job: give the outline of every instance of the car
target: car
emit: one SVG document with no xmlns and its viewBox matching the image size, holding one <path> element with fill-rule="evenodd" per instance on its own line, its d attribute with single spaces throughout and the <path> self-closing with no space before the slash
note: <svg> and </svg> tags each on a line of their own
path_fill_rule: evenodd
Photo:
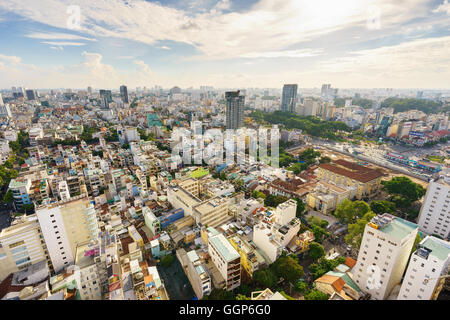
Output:
<svg viewBox="0 0 450 320">
<path fill-rule="evenodd" d="M 350 245 L 349 244 L 346 248 L 347 251 L 351 251 L 351 249 L 352 249 Z"/>
</svg>

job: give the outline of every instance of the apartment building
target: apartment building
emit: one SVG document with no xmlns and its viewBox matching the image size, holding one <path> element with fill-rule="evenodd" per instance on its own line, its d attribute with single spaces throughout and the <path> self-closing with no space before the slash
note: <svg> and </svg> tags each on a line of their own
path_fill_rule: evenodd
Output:
<svg viewBox="0 0 450 320">
<path fill-rule="evenodd" d="M 309 207 L 321 212 L 325 214 L 328 214 L 335 210 L 340 203 L 346 199 L 352 199 L 356 196 L 357 190 L 357 186 L 337 186 L 331 183 L 329 183 L 322 181 L 318 182 L 314 191 L 307 194 L 306 203 Z"/>
<path fill-rule="evenodd" d="M 185 249 L 177 249 L 177 256 L 182 264 L 186 274 L 198 299 L 202 299 L 206 295 L 210 295 L 212 288 L 212 281 L 207 268 L 203 261 L 194 249 L 186 253 Z"/>
<path fill-rule="evenodd" d="M 240 286 L 241 280 L 241 265 L 240 260 L 241 258 L 239 254 L 228 241 L 223 234 L 216 234 L 208 237 L 208 252 L 210 256 L 212 261 L 219 271 L 222 276 L 226 281 L 226 285 L 225 289 L 229 291 L 234 289 Z"/>
<path fill-rule="evenodd" d="M 450 176 L 445 176 L 437 180 L 429 183 L 422 207 L 421 208 L 418 220 L 419 230 L 428 235 L 435 235 L 448 240 L 450 237 Z"/>
<path fill-rule="evenodd" d="M 266 262 L 264 258 L 258 251 L 256 245 L 251 242 L 252 241 L 247 241 L 242 237 L 238 235 L 235 235 L 227 239 L 231 244 L 240 255 L 241 257 L 241 263 L 242 267 L 250 277 L 253 277 L 253 273 L 258 270 L 259 270 L 261 266 L 265 264 Z"/>
<path fill-rule="evenodd" d="M 435 300 L 439 294 L 445 281 L 442 276 L 448 274 L 450 262 L 450 243 L 431 236 L 426 236 L 420 243 L 417 249 L 412 255 L 398 296 L 398 300 Z"/>
<path fill-rule="evenodd" d="M 102 295 L 100 274 L 103 270 L 98 265 L 95 260 L 96 254 L 98 255 L 99 251 L 95 246 L 95 242 L 88 241 L 77 245 L 75 257 L 75 264 L 79 269 L 76 271 L 79 272 L 79 291 L 81 300 L 102 300 Z"/>
<path fill-rule="evenodd" d="M 10 274 L 27 268 L 30 266 L 43 261 L 48 261 L 49 267 L 52 267 L 48 257 L 47 249 L 37 217 L 34 213 L 33 215 L 23 216 L 15 220 L 10 227 L 3 229 L 0 233 L 0 282 L 4 280 Z"/>
<path fill-rule="evenodd" d="M 62 201 L 49 205 L 45 205 L 37 208 L 36 212 L 43 235 L 48 247 L 48 251 L 54 268 L 56 272 L 73 263 L 74 263 L 77 245 L 97 238 L 98 234 L 98 226 L 96 214 L 94 206 L 85 195 L 72 198 L 67 201 Z"/>
<path fill-rule="evenodd" d="M 14 204 L 17 210 L 21 210 L 23 206 L 27 204 L 31 204 L 30 191 L 32 184 L 32 180 L 24 177 L 19 177 L 15 179 L 11 179 L 9 186 L 9 190 L 11 190 L 13 198 Z"/>
<path fill-rule="evenodd" d="M 383 300 L 389 296 L 393 288 L 400 283 L 408 262 L 409 257 L 418 231 L 418 225 L 386 213 L 375 217 L 365 226 L 365 228 L 356 265 L 353 269 L 355 281 L 361 290 L 366 293 L 370 294 L 372 299 Z"/>
</svg>

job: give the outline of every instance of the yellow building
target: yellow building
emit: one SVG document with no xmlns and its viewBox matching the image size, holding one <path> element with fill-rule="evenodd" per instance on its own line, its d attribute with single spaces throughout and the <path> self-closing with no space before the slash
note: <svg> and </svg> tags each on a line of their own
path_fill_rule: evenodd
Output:
<svg viewBox="0 0 450 320">
<path fill-rule="evenodd" d="M 319 166 L 318 171 L 317 178 L 321 181 L 339 186 L 348 187 L 356 186 L 356 198 L 361 199 L 365 197 L 372 197 L 380 191 L 381 179 L 384 175 L 384 174 L 381 170 L 369 168 L 355 163 L 341 159 L 330 163 L 324 163 Z"/>
<path fill-rule="evenodd" d="M 241 257 L 241 264 L 246 271 L 249 276 L 252 277 L 254 272 L 258 270 L 260 266 L 265 263 L 264 259 L 256 250 L 252 245 L 240 237 L 236 235 L 227 239 L 231 244 L 234 247 Z"/>
</svg>

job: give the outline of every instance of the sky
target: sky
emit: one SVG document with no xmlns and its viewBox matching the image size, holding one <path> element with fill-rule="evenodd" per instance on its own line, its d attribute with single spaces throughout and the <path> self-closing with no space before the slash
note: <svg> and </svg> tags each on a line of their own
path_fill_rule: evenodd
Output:
<svg viewBox="0 0 450 320">
<path fill-rule="evenodd" d="M 117 88 L 124 83 L 130 88 L 159 85 L 168 88 L 175 86 L 185 88 L 206 85 L 222 88 L 281 88 L 284 83 L 296 83 L 302 88 L 320 87 L 323 82 L 338 88 L 450 88 L 450 0 L 189 0 L 144 1 L 140 0 L 0 0 L 0 88 L 9 89 L 13 86 L 41 89 L 54 88 Z"/>
</svg>

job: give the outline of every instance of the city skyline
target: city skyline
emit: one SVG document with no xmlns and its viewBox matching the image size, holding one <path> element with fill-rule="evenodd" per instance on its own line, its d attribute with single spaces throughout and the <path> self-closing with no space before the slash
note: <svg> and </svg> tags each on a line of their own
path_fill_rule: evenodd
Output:
<svg viewBox="0 0 450 320">
<path fill-rule="evenodd" d="M 0 49 L 0 89 L 23 85 L 28 88 L 118 88 L 124 83 L 130 88 L 159 85 L 170 88 L 175 85 L 186 88 L 207 85 L 224 88 L 254 87 L 263 88 L 280 88 L 286 83 L 297 83 L 304 88 L 320 87 L 322 83 L 331 83 L 337 88 L 450 88 L 450 28 L 450 3 L 446 0 L 422 1 L 411 0 L 396 4 L 385 0 L 345 1 L 286 1 L 282 2 L 271 0 L 229 1 L 196 0 L 186 1 L 172 0 L 156 2 L 110 0 L 107 5 L 102 1 L 11 1 L 0 2 L 0 34 L 7 45 Z M 76 12 L 74 5 L 79 7 L 80 22 L 77 26 Z"/>
</svg>

